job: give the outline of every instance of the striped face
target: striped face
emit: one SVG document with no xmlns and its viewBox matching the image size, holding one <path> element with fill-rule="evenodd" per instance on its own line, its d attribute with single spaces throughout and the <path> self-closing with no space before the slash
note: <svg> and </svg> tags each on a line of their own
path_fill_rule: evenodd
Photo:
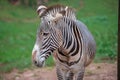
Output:
<svg viewBox="0 0 120 80">
<path fill-rule="evenodd" d="M 59 30 L 57 28 L 53 27 L 48 27 L 50 26 L 43 24 L 45 23 L 42 23 L 40 29 L 38 30 L 36 42 L 33 49 L 32 54 L 32 58 L 33 62 L 36 66 L 41 67 L 43 66 L 45 61 L 51 54 L 51 52 L 52 54 L 54 50 L 58 49 L 61 44 L 62 39 L 60 34 L 61 34 Z"/>
</svg>

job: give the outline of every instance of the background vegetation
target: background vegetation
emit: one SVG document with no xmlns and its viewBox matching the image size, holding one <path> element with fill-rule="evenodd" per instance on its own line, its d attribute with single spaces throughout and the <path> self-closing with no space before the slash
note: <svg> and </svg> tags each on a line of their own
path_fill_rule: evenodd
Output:
<svg viewBox="0 0 120 80">
<path fill-rule="evenodd" d="M 9 0 L 0 0 L 0 72 L 7 72 L 15 68 L 20 69 L 28 68 L 32 68 L 31 53 L 33 47 L 35 42 L 36 37 L 36 33 L 38 26 L 39 28 L 40 20 L 36 13 L 37 3 L 38 2 L 31 2 L 32 1 L 37 1 L 35 0 L 26 0 L 29 1 L 32 3 L 30 4 L 24 4 L 24 2 L 13 3 Z M 58 3 L 70 6 L 76 9 L 77 18 L 86 24 L 93 35 L 96 41 L 97 47 L 96 58 L 95 56 L 94 62 L 112 62 L 116 61 L 117 55 L 117 42 L 118 26 L 117 28 L 118 22 L 118 0 L 45 0 L 47 1 L 42 3 L 46 5 L 60 4 Z M 55 64 L 54 63 L 51 56 L 46 62 L 46 65 L 48 66 L 52 66 Z M 23 0 L 17 0 L 20 1 L 25 1 Z"/>
</svg>

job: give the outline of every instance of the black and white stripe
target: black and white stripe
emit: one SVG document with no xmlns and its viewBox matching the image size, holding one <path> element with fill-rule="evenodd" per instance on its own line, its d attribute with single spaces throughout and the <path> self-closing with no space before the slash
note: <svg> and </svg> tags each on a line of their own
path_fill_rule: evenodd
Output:
<svg viewBox="0 0 120 80">
<path fill-rule="evenodd" d="M 83 80 L 84 70 L 85 72 L 85 67 L 89 64 L 90 64 L 93 59 L 95 55 L 96 49 L 96 45 L 94 39 L 92 35 L 84 24 L 78 20 L 76 20 L 75 14 L 72 10 L 68 8 L 65 15 L 64 15 L 59 19 L 56 21 L 48 20 L 48 19 L 51 14 L 54 17 L 55 14 L 65 10 L 66 7 L 62 6 L 55 6 L 47 9 L 41 17 L 42 22 L 41 25 L 42 26 L 40 29 L 44 28 L 42 29 L 46 30 L 48 27 L 49 33 L 49 37 L 43 39 L 42 42 L 41 47 L 40 49 L 42 54 L 40 55 L 44 55 L 45 59 L 46 59 L 52 54 L 50 53 L 56 54 L 55 63 L 56 61 L 57 70 L 58 80 L 63 80 L 70 79 L 71 77 L 71 80 L 75 79 L 76 80 Z M 53 52 L 56 51 L 56 53 Z M 72 77 L 71 76 L 72 74 Z"/>
<path fill-rule="evenodd" d="M 69 19 L 65 17 L 61 19 L 58 23 L 59 26 L 63 26 L 62 30 L 63 40 L 62 48 L 64 48 L 64 50 L 63 52 L 61 48 L 58 49 L 59 55 L 58 53 L 58 58 L 61 62 L 65 63 L 70 66 L 75 64 L 78 63 L 81 57 L 82 53 L 82 35 L 74 21 Z M 80 54 L 78 59 L 74 60 L 71 62 L 65 61 L 60 58 L 62 56 L 66 57 L 67 58 L 71 57 L 69 56 L 73 57 L 78 54 Z M 66 52 L 66 54 L 62 53 L 65 52 Z"/>
<path fill-rule="evenodd" d="M 71 19 L 64 17 L 60 19 L 59 20 L 56 24 L 52 25 L 52 24 L 48 26 L 51 27 L 52 27 L 52 32 L 54 33 L 50 35 L 52 36 L 46 40 L 44 41 L 46 41 L 43 46 L 46 45 L 48 45 L 51 49 L 56 50 L 58 51 L 57 56 L 57 61 L 63 64 L 64 64 L 69 67 L 72 66 L 77 65 L 81 65 L 79 64 L 82 63 L 84 64 L 81 64 L 83 66 L 90 63 L 93 58 L 94 58 L 95 50 L 95 43 L 93 37 L 92 37 L 90 32 L 88 30 L 85 25 L 82 24 L 81 22 L 77 21 L 75 21 Z M 58 35 L 57 37 L 56 32 L 54 32 L 55 29 L 54 28 L 59 28 L 62 33 L 62 41 L 63 41 L 61 46 L 59 46 Z M 78 78 L 82 78 L 84 77 L 80 75 L 82 75 L 85 73 L 81 74 L 83 73 L 81 73 Z M 83 59 L 86 55 L 86 57 L 83 61 Z M 43 48 L 48 48 L 47 46 Z M 54 46 L 52 45 L 56 45 L 56 47 Z M 85 26 L 85 28 L 83 27 L 84 26 Z M 89 60 L 90 58 L 90 62 Z"/>
</svg>

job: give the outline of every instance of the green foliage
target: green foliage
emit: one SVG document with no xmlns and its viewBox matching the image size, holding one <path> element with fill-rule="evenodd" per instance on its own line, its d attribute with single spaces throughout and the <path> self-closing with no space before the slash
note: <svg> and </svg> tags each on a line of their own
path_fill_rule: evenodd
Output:
<svg viewBox="0 0 120 80">
<path fill-rule="evenodd" d="M 13 69 L 14 68 L 22 69 L 26 67 L 30 67 L 32 65 L 31 62 L 31 52 L 34 45 L 35 40 L 36 36 L 36 31 L 39 25 L 39 19 L 37 17 L 36 11 L 32 9 L 24 7 L 24 8 L 20 6 L 16 7 L 17 6 L 13 6 L 9 4 L 8 5 L 10 6 L 0 6 L 0 7 L 2 10 L 2 12 L 0 14 L 0 56 L 0 71 L 9 71 Z"/>
<path fill-rule="evenodd" d="M 4 0 L 0 0 L 0 9 L 2 10 L 0 13 L 0 72 L 3 71 L 9 71 L 13 69 L 13 68 L 22 69 L 30 67 L 32 67 L 31 54 L 32 49 L 34 45 L 34 43 L 36 39 L 36 32 L 39 25 L 40 20 L 39 19 L 37 16 L 36 11 L 35 9 L 23 6 L 17 6 L 11 5 L 7 2 Z M 73 7 L 77 9 L 76 14 L 77 14 L 77 18 L 86 24 L 93 35 L 95 39 L 97 47 L 96 56 L 94 61 L 96 62 L 100 62 L 104 60 L 109 61 L 116 59 L 117 55 L 117 41 L 118 27 L 117 29 L 118 21 L 118 0 L 73 0 L 59 0 L 57 1 L 55 0 L 55 2 L 48 2 L 50 3 L 46 5 L 60 4 L 59 3 L 67 5 Z M 55 65 L 54 64 L 52 57 L 51 57 L 46 61 L 46 65 L 49 66 Z M 77 8 L 81 7 L 80 8 L 80 9 Z"/>
<path fill-rule="evenodd" d="M 90 31 L 91 31 L 95 38 L 97 46 L 97 51 L 96 58 L 98 60 L 97 58 L 104 59 L 108 59 L 112 60 L 116 59 L 117 53 L 117 33 L 118 35 L 117 28 L 117 16 L 109 16 L 111 17 L 105 16 L 93 16 L 95 17 L 90 17 L 86 19 L 81 19 L 82 21 L 86 23 Z M 116 24 L 116 28 L 115 26 Z M 113 23 L 114 22 L 116 23 Z M 111 23 L 113 24 L 110 24 Z"/>
<path fill-rule="evenodd" d="M 51 55 L 46 61 L 46 66 L 53 66 L 55 64 L 53 60 L 53 57 Z"/>
<path fill-rule="evenodd" d="M 33 7 L 37 5 L 37 0 L 20 0 L 21 4 L 27 6 Z"/>
</svg>

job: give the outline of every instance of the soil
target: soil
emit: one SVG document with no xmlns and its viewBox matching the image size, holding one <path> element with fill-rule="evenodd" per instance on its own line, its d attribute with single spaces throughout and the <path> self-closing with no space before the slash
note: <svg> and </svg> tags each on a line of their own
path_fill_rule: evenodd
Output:
<svg viewBox="0 0 120 80">
<path fill-rule="evenodd" d="M 51 67 L 40 68 L 36 68 L 36 67 L 33 69 L 26 69 L 22 71 L 15 69 L 8 73 L 6 73 L 2 74 L 3 80 L 57 80 L 56 74 L 56 70 L 55 67 L 49 68 Z M 94 63 L 90 64 L 87 68 L 86 66 L 86 71 L 84 76 L 84 80 L 117 80 L 117 63 L 112 64 L 108 63 Z"/>
</svg>

